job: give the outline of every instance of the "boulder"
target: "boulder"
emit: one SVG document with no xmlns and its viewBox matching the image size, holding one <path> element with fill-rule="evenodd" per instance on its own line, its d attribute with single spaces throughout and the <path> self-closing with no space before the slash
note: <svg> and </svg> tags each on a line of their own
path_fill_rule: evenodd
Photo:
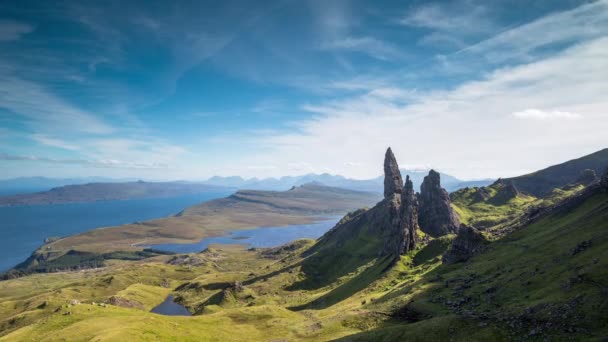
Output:
<svg viewBox="0 0 608 342">
<path fill-rule="evenodd" d="M 422 231 L 434 237 L 438 237 L 448 234 L 457 232 L 460 224 L 458 217 L 452 208 L 449 196 L 446 190 L 441 187 L 440 180 L 440 174 L 434 170 L 430 170 L 429 174 L 425 177 L 421 186 L 421 191 L 418 198 L 419 206 L 419 224 Z"/>
<path fill-rule="evenodd" d="M 460 228 L 457 236 L 452 243 L 450 248 L 443 257 L 443 262 L 448 264 L 465 261 L 474 256 L 484 251 L 487 245 L 487 241 L 481 232 L 474 228 L 464 225 L 463 224 Z"/>
<path fill-rule="evenodd" d="M 385 176 L 384 181 L 384 197 L 389 198 L 396 194 L 401 194 L 403 187 L 403 182 L 399 168 L 397 162 L 393 153 L 390 147 L 386 151 L 384 163 L 384 172 Z"/>
<path fill-rule="evenodd" d="M 138 301 L 129 299 L 123 297 L 117 296 L 113 296 L 108 299 L 108 304 L 110 304 L 116 306 L 128 308 L 134 308 L 143 310 L 144 308 L 143 304 Z M 101 303 L 100 306 L 105 306 L 105 304 Z"/>
</svg>

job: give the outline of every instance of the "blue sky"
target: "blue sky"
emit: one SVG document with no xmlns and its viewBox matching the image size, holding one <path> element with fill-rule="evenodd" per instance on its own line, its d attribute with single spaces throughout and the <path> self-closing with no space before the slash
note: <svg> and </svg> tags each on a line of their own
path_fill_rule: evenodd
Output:
<svg viewBox="0 0 608 342">
<path fill-rule="evenodd" d="M 403 167 L 434 167 L 462 178 L 498 177 L 520 174 L 608 147 L 608 1 L 335 1 L 140 1 L 2 1 L 0 9 L 0 178 L 23 176 L 77 177 L 82 176 L 134 177 L 149 179 L 204 179 L 213 175 L 274 176 L 327 172 L 357 178 L 379 176 L 384 149 L 390 144 Z"/>
</svg>

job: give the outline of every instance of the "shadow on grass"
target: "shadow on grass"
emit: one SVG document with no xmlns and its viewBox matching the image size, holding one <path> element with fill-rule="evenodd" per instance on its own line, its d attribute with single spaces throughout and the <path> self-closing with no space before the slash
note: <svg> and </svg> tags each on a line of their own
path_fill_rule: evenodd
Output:
<svg viewBox="0 0 608 342">
<path fill-rule="evenodd" d="M 328 293 L 308 303 L 301 305 L 288 308 L 291 310 L 296 311 L 308 309 L 323 309 L 329 307 L 346 299 L 358 292 L 364 289 L 377 279 L 393 265 L 393 257 L 388 256 L 383 258 L 375 260 L 373 265 L 367 268 L 361 273 L 335 288 Z"/>
</svg>

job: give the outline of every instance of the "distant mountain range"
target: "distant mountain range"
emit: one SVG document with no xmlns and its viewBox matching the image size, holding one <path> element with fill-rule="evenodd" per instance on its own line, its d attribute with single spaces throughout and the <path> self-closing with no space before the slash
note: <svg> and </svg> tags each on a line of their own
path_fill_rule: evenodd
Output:
<svg viewBox="0 0 608 342">
<path fill-rule="evenodd" d="M 277 178 L 252 178 L 246 179 L 238 176 L 224 177 L 216 176 L 204 181 L 146 182 L 148 184 L 156 184 L 154 192 L 158 192 L 162 183 L 168 187 L 167 194 L 175 191 L 175 184 L 184 184 L 194 186 L 198 189 L 204 189 L 199 186 L 204 185 L 232 189 L 267 190 L 284 191 L 294 186 L 298 186 L 309 183 L 318 183 L 328 186 L 360 191 L 381 193 L 383 188 L 383 176 L 366 180 L 349 179 L 343 176 L 325 173 L 323 174 L 310 174 L 299 176 L 288 176 Z M 42 177 L 23 177 L 4 180 L 0 180 L 0 196 L 9 196 L 42 192 L 71 185 L 85 185 L 98 184 L 94 187 L 90 186 L 83 188 L 72 188 L 71 190 L 82 194 L 83 189 L 95 190 L 99 193 L 101 184 L 106 184 L 113 189 L 117 189 L 111 184 L 124 184 L 126 188 L 116 195 L 119 199 L 123 199 L 124 195 L 133 190 L 130 184 L 138 180 L 129 178 L 121 179 L 116 179 L 100 177 L 64 178 L 63 179 Z M 491 179 L 464 181 L 450 175 L 441 173 L 442 183 L 449 192 L 466 187 L 490 185 L 494 181 Z M 419 187 L 424 177 L 428 174 L 428 170 L 407 170 L 403 169 L 401 173 L 410 175 L 415 187 Z M 109 199 L 107 195 L 103 195 L 103 199 Z M 78 194 L 77 198 L 85 198 Z M 186 185 L 182 188 L 185 192 Z"/>
<path fill-rule="evenodd" d="M 295 186 L 312 183 L 358 191 L 382 193 L 384 176 L 365 180 L 350 179 L 343 176 L 324 173 L 298 176 L 286 176 L 278 178 L 251 178 L 247 179 L 237 176 L 225 177 L 215 176 L 205 181 L 199 182 L 178 181 L 174 182 L 135 182 L 124 179 L 120 180 L 98 177 L 57 179 L 41 177 L 21 178 L 0 181 L 0 205 L 39 204 L 78 202 L 138 198 L 168 197 L 210 191 L 261 190 L 285 191 Z M 522 191 L 540 198 L 555 189 L 575 182 L 585 173 L 596 173 L 592 177 L 602 174 L 608 164 L 608 148 L 588 155 L 521 176 L 503 179 Z M 482 187 L 493 183 L 494 179 L 486 179 L 465 181 L 448 174 L 440 173 L 442 187 L 451 192 L 468 187 Z M 410 176 L 416 190 L 419 187 L 429 170 L 415 170 L 401 169 L 401 174 Z"/>
<path fill-rule="evenodd" d="M 254 178 L 247 179 L 237 176 L 225 177 L 215 176 L 204 182 L 205 184 L 238 188 L 243 189 L 274 190 L 286 190 L 292 187 L 312 182 L 319 183 L 329 186 L 361 191 L 375 192 L 380 193 L 383 188 L 383 175 L 373 179 L 361 180 L 352 179 L 337 175 L 333 175 L 326 173 L 321 174 L 310 174 L 299 176 L 287 176 L 279 178 L 266 178 L 262 179 Z M 490 184 L 495 180 L 489 179 L 467 181 L 461 180 L 448 174 L 441 173 L 441 183 L 447 191 L 454 191 L 464 187 L 483 186 Z M 427 175 L 429 170 L 413 170 L 401 169 L 402 175 L 409 175 L 413 182 L 415 187 L 418 188 L 422 182 L 423 178 Z"/>
</svg>

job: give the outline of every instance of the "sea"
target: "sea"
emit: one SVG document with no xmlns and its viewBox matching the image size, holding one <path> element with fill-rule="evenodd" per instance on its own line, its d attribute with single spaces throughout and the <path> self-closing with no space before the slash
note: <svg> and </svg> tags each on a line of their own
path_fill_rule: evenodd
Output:
<svg viewBox="0 0 608 342">
<path fill-rule="evenodd" d="M 10 206 L 0 207 L 0 272 L 5 271 L 23 261 L 49 237 L 63 237 L 83 232 L 95 228 L 113 226 L 164 217 L 176 214 L 189 206 L 214 199 L 228 196 L 231 192 L 210 192 L 163 198 L 121 200 L 63 204 Z"/>
</svg>

